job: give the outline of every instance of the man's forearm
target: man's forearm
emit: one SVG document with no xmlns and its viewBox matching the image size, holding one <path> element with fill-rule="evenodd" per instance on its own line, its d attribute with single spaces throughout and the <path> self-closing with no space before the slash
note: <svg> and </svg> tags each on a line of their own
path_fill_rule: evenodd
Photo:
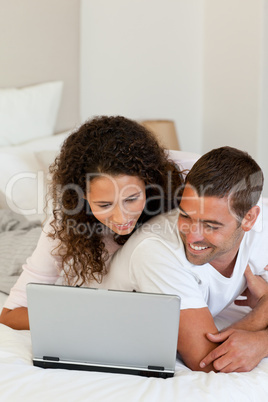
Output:
<svg viewBox="0 0 268 402">
<path fill-rule="evenodd" d="M 266 346 L 265 345 L 266 354 L 262 357 L 268 357 L 268 328 L 265 330 L 260 332 L 264 332 L 265 336 L 266 335 L 264 339 L 264 343 Z"/>
<path fill-rule="evenodd" d="M 256 306 L 244 317 L 230 326 L 232 328 L 245 330 L 250 331 L 259 331 L 264 330 L 268 328 L 268 295 L 266 295 L 261 298 Z"/>
</svg>

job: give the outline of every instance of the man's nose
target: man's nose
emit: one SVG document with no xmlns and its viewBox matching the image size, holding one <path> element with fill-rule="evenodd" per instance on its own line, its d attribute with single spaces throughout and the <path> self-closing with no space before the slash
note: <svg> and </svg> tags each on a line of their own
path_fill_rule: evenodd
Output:
<svg viewBox="0 0 268 402">
<path fill-rule="evenodd" d="M 193 223 L 188 226 L 188 230 L 185 230 L 184 233 L 186 237 L 187 242 L 189 243 L 193 243 L 203 241 L 204 237 L 203 234 L 202 225 L 199 224 L 201 223 Z"/>
</svg>

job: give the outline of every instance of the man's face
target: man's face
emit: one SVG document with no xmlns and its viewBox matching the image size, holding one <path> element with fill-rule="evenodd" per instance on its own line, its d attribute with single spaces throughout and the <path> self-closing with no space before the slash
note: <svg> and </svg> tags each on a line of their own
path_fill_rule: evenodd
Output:
<svg viewBox="0 0 268 402">
<path fill-rule="evenodd" d="M 200 197 L 191 186 L 186 186 L 184 190 L 180 206 L 180 213 L 178 221 L 178 226 L 181 238 L 184 244 L 186 256 L 189 261 L 195 265 L 201 265 L 209 263 L 218 270 L 221 271 L 228 267 L 235 259 L 242 239 L 244 234 L 243 230 L 229 210 L 228 198 L 208 197 Z"/>
</svg>

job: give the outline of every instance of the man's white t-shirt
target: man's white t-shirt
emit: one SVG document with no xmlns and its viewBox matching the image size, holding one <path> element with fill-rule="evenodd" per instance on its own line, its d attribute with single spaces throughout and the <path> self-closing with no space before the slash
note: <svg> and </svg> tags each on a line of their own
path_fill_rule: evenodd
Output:
<svg viewBox="0 0 268 402">
<path fill-rule="evenodd" d="M 208 307 L 212 315 L 215 316 L 232 302 L 242 293 L 246 286 L 246 281 L 244 275 L 245 267 L 249 264 L 254 274 L 263 275 L 268 282 L 268 276 L 264 268 L 268 263 L 268 207 L 265 206 L 252 229 L 243 236 L 232 277 L 228 278 L 222 275 L 208 263 L 200 266 L 191 264 L 186 258 L 182 241 L 179 234 L 177 224 L 179 212 L 175 210 L 163 215 L 155 217 L 134 233 L 124 246 L 113 256 L 110 269 L 109 278 L 110 288 L 134 290 L 144 292 L 153 292 L 179 295 L 181 299 L 181 309 Z"/>
</svg>

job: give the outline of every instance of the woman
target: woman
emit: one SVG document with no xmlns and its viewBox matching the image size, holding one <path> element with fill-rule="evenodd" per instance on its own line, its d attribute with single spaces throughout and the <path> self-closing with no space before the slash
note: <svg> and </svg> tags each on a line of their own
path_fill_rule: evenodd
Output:
<svg viewBox="0 0 268 402">
<path fill-rule="evenodd" d="M 29 328 L 26 293 L 26 284 L 30 282 L 59 283 L 82 286 L 108 287 L 105 278 L 109 265 L 109 261 L 114 252 L 125 243 L 136 228 L 155 215 L 165 212 L 177 206 L 179 191 L 183 181 L 182 175 L 175 163 L 169 160 L 163 148 L 159 146 L 154 136 L 139 124 L 123 117 L 108 117 L 104 116 L 85 123 L 67 138 L 63 144 L 60 153 L 49 169 L 52 176 L 51 193 L 53 209 L 52 217 L 46 225 L 34 252 L 23 267 L 23 272 L 13 288 L 1 314 L 0 322 L 17 329 L 25 329 Z"/>
</svg>

